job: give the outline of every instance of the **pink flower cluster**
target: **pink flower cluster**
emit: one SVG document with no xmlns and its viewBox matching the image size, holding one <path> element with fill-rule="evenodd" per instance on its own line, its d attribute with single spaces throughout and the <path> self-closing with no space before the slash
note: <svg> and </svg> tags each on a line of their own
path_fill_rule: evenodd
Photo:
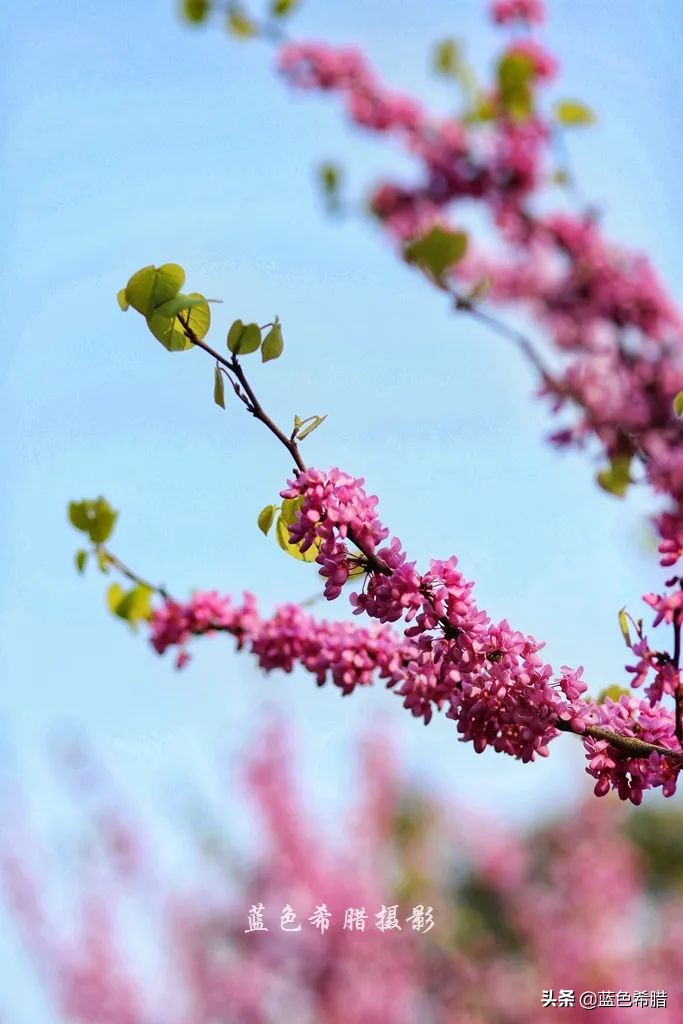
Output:
<svg viewBox="0 0 683 1024">
<path fill-rule="evenodd" d="M 296 605 L 284 605 L 269 619 L 262 622 L 251 639 L 251 648 L 261 668 L 268 672 L 278 668 L 289 673 L 298 663 L 309 672 L 320 686 L 329 680 L 346 696 L 358 686 L 370 685 L 376 680 L 384 680 L 389 687 L 402 677 L 406 665 L 414 655 L 413 645 L 382 627 L 359 628 L 348 622 L 331 622 L 314 619 Z"/>
<path fill-rule="evenodd" d="M 290 672 L 299 664 L 321 685 L 330 680 L 345 695 L 378 679 L 395 690 L 410 713 L 428 723 L 438 709 L 455 721 L 462 740 L 471 742 L 478 753 L 489 747 L 527 762 L 548 754 L 548 744 L 562 730 L 582 734 L 598 796 L 615 787 L 622 797 L 639 803 L 644 789 L 661 786 L 666 796 L 674 791 L 680 764 L 658 753 L 645 758 L 626 756 L 606 740 L 590 735 L 590 726 L 607 728 L 618 734 L 677 750 L 673 714 L 660 701 L 674 690 L 680 674 L 652 654 L 643 636 L 634 650 L 642 661 L 631 670 L 639 686 L 654 666 L 656 674 L 647 701 L 625 699 L 597 704 L 587 699 L 581 672 L 563 667 L 558 675 L 540 656 L 541 644 L 502 621 L 496 624 L 474 603 L 473 584 L 460 572 L 456 558 L 433 560 L 424 574 L 408 561 L 398 538 L 379 546 L 389 535 L 377 517 L 377 499 L 366 494 L 362 481 L 334 468 L 327 472 L 309 468 L 290 480 L 282 496 L 299 504 L 290 529 L 290 541 L 306 548 L 315 543 L 328 598 L 338 597 L 354 557 L 348 547 L 351 537 L 371 563 L 365 562 L 366 576 L 363 590 L 349 597 L 355 614 L 365 614 L 382 624 L 363 629 L 351 624 L 316 621 L 296 605 L 282 605 L 270 619 L 261 619 L 250 594 L 240 607 L 214 593 L 196 595 L 185 607 L 168 599 L 155 613 L 151 625 L 152 644 L 159 653 L 171 646 L 180 648 L 179 666 L 188 658 L 184 648 L 189 636 L 224 631 L 237 638 L 238 647 L 246 646 L 264 670 Z M 656 624 L 679 617 L 682 599 L 647 597 L 658 612 Z M 404 633 L 392 633 L 387 624 L 403 621 Z"/>
<path fill-rule="evenodd" d="M 244 605 L 235 608 L 230 599 L 223 597 L 216 591 L 196 592 L 184 605 L 169 598 L 154 611 L 150 624 L 151 632 L 150 640 L 157 653 L 162 654 L 169 646 L 178 648 L 176 664 L 179 669 L 190 659 L 185 647 L 191 637 L 222 631 L 229 632 L 238 639 L 238 650 L 243 645 L 245 635 L 251 633 L 257 620 L 255 597 L 250 594 L 245 594 Z"/>
<path fill-rule="evenodd" d="M 491 5 L 491 16 L 496 23 L 502 25 L 515 22 L 526 23 L 530 25 L 543 23 L 544 18 L 544 10 L 541 0 L 495 0 Z"/>
<path fill-rule="evenodd" d="M 301 88 L 341 92 L 347 100 L 349 114 L 356 123 L 370 129 L 382 132 L 399 129 L 414 133 L 422 122 L 422 113 L 418 104 L 406 97 L 385 90 L 380 87 L 361 53 L 355 49 L 331 48 L 325 43 L 311 43 L 286 45 L 280 52 L 279 66 L 293 84 Z"/>
<path fill-rule="evenodd" d="M 155 609 L 150 625 L 152 646 L 160 655 L 170 648 L 178 648 L 177 667 L 182 668 L 190 659 L 185 646 L 190 638 L 224 632 L 236 639 L 238 651 L 245 647 L 255 656 L 260 667 L 267 672 L 278 670 L 290 673 L 299 664 L 313 676 L 319 686 L 331 680 L 347 696 L 359 685 L 369 685 L 378 679 L 393 685 L 401 678 L 405 665 L 415 654 L 414 645 L 397 637 L 385 627 L 359 628 L 348 622 L 330 622 L 314 619 L 296 604 L 281 605 L 270 619 L 262 619 L 258 613 L 253 595 L 246 593 L 242 605 L 235 605 L 229 596 L 222 597 L 212 592 L 208 603 L 205 595 L 195 595 L 185 606 L 169 599 Z M 196 611 L 198 604 L 203 613 L 197 616 Z"/>
<path fill-rule="evenodd" d="M 444 208 L 454 200 L 466 198 L 488 202 L 503 218 L 508 207 L 518 210 L 520 202 L 541 181 L 541 159 L 549 138 L 548 126 L 536 118 L 526 122 L 501 114 L 488 128 L 483 146 L 478 144 L 471 125 L 448 118 L 430 117 L 417 102 L 384 88 L 358 51 L 334 48 L 321 43 L 291 43 L 281 48 L 278 64 L 290 83 L 299 88 L 339 92 L 346 101 L 347 113 L 361 127 L 383 133 L 393 133 L 422 161 L 428 173 L 424 183 L 406 188 L 388 184 L 380 186 L 371 198 L 371 206 L 393 234 L 403 240 L 424 231 L 443 215 Z M 557 73 L 554 57 L 532 40 L 518 40 L 508 49 L 508 55 L 523 54 L 529 61 L 532 73 L 528 87 L 533 91 Z M 491 104 L 499 104 L 496 88 L 489 96 Z"/>
<path fill-rule="evenodd" d="M 620 751 L 606 740 L 587 736 L 584 741 L 588 763 L 587 772 L 597 780 L 595 790 L 596 796 L 602 796 L 615 788 L 622 800 L 629 800 L 636 805 L 641 804 L 644 790 L 654 787 L 661 787 L 664 796 L 672 796 L 675 791 L 680 766 L 664 755 L 653 752 L 644 757 L 632 756 Z M 681 749 L 674 732 L 674 718 L 670 711 L 660 703 L 650 700 L 640 700 L 624 694 L 615 702 L 608 697 L 599 705 L 594 705 L 589 716 L 590 723 L 605 727 L 622 735 L 675 750 Z"/>
<path fill-rule="evenodd" d="M 495 626 L 473 600 L 473 583 L 462 576 L 455 557 L 445 561 L 432 560 L 428 571 L 422 575 L 409 563 L 397 537 L 387 546 L 376 549 L 377 542 L 388 534 L 376 517 L 376 499 L 367 499 L 361 483 L 333 468 L 328 475 L 312 469 L 292 480 L 283 497 L 303 496 L 303 503 L 290 531 L 291 542 L 321 540 L 336 553 L 339 564 L 348 565 L 347 535 L 363 536 L 362 550 L 376 554 L 384 570 L 370 572 L 364 592 L 350 596 L 356 614 L 365 613 L 383 623 L 405 620 L 408 625 L 404 635 L 413 645 L 411 658 L 392 682 L 412 714 L 429 722 L 435 709 L 448 708 L 448 716 L 456 720 L 463 739 L 471 740 L 479 753 L 489 746 L 527 761 L 539 754 L 545 755 L 559 715 L 568 721 L 580 718 L 574 704 L 586 687 L 577 674 L 564 673 L 554 682 L 551 669 L 538 655 L 541 646 L 532 639 L 512 630 L 505 621 Z M 330 517 L 325 506 L 326 487 L 333 497 L 334 511 Z M 344 514 L 337 507 L 340 485 L 343 489 Z M 329 557 L 318 555 L 326 575 Z"/>
<path fill-rule="evenodd" d="M 489 106 L 485 117 L 467 109 L 460 120 L 430 116 L 421 106 L 384 88 L 360 54 L 317 44 L 287 44 L 280 50 L 280 66 L 294 85 L 341 92 L 353 121 L 375 131 L 391 131 L 418 162 L 417 178 L 410 184 L 386 181 L 375 187 L 369 204 L 391 238 L 402 244 L 438 224 L 457 227 L 460 207 L 473 201 L 487 209 L 498 232 L 495 257 L 487 256 L 470 243 L 468 257 L 454 269 L 454 283 L 468 286 L 486 278 L 489 284 L 488 299 L 497 304 L 513 302 L 534 317 L 565 359 L 561 369 L 543 382 L 543 393 L 550 398 L 554 412 L 569 411 L 572 420 L 555 431 L 552 438 L 558 445 L 591 445 L 604 461 L 628 456 L 641 466 L 644 481 L 669 500 L 668 507 L 655 519 L 663 565 L 673 565 L 683 554 L 683 420 L 673 413 L 673 397 L 683 389 L 683 320 L 645 257 L 608 242 L 594 213 L 549 213 L 547 198 L 541 194 L 557 161 L 551 147 L 557 130 L 539 104 L 539 87 L 556 75 L 555 58 L 534 40 L 522 37 L 509 45 L 504 55 L 524 54 L 532 64 L 529 113 L 513 116 L 500 104 L 499 82 L 479 93 Z M 539 23 L 544 17 L 539 0 L 501 0 L 490 7 L 495 22 Z"/>
<path fill-rule="evenodd" d="M 372 555 L 378 545 L 389 533 L 378 521 L 375 510 L 378 499 L 365 493 L 362 479 L 354 479 L 335 467 L 327 475 L 316 469 L 310 469 L 291 480 L 281 494 L 284 499 L 303 501 L 297 517 L 289 529 L 290 541 L 304 552 L 316 544 L 320 550 L 315 560 L 321 565 L 320 574 L 326 579 L 325 596 L 331 600 L 339 595 L 353 568 L 353 555 L 349 552 L 346 541 L 349 536 L 349 529 L 353 530 L 353 541 L 364 555 Z"/>
</svg>

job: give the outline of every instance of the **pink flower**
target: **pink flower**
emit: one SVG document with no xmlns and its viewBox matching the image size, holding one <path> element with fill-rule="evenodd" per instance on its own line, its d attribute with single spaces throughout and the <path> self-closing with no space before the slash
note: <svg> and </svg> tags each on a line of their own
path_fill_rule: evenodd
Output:
<svg viewBox="0 0 683 1024">
<path fill-rule="evenodd" d="M 376 555 L 391 570 L 389 574 L 372 573 L 364 593 L 358 595 L 353 593 L 350 598 L 355 614 L 365 613 L 381 622 L 395 622 L 401 619 L 411 621 L 424 602 L 420 592 L 421 580 L 415 568 L 415 563 L 407 563 L 405 554 L 402 550 L 399 539 L 393 538 L 390 547 L 380 548 Z"/>
<path fill-rule="evenodd" d="M 647 788 L 661 787 L 665 796 L 671 796 L 675 791 L 680 765 L 665 756 L 655 753 L 642 757 L 632 756 L 611 745 L 609 741 L 588 736 L 584 740 L 588 764 L 587 771 L 596 779 L 595 794 L 602 797 L 611 789 L 616 789 L 621 799 L 628 800 L 637 805 L 642 802 L 643 793 Z M 604 726 L 624 736 L 632 737 L 675 750 L 679 748 L 674 732 L 674 715 L 660 704 L 652 706 L 649 701 L 640 701 L 623 694 L 616 703 L 608 697 L 603 704 L 593 706 L 593 723 Z"/>
<path fill-rule="evenodd" d="M 516 21 L 520 21 L 529 24 L 539 24 L 544 21 L 545 13 L 541 0 L 494 0 L 491 4 L 491 14 L 494 21 L 498 24 L 504 25 Z"/>
<path fill-rule="evenodd" d="M 335 467 L 327 474 L 315 469 L 308 469 L 289 481 L 281 496 L 290 500 L 302 499 L 298 514 L 289 528 L 290 541 L 305 551 L 315 544 L 320 548 L 315 561 L 321 566 L 319 574 L 326 578 L 325 595 L 329 600 L 338 597 L 353 567 L 353 553 L 348 549 L 347 539 L 351 533 L 354 542 L 364 555 L 373 555 L 377 546 L 389 533 L 380 524 L 375 511 L 378 498 L 365 493 L 362 479 L 354 479 Z"/>
<path fill-rule="evenodd" d="M 556 59 L 543 47 L 532 39 L 522 39 L 514 42 L 507 50 L 508 55 L 520 55 L 526 57 L 530 62 L 534 76 L 540 80 L 549 81 L 556 77 L 558 66 Z"/>
<path fill-rule="evenodd" d="M 195 593 L 187 603 L 182 604 L 167 598 L 162 605 L 154 609 L 150 624 L 150 641 L 157 653 L 162 654 L 170 647 L 178 647 L 176 667 L 181 668 L 190 660 L 184 646 L 192 636 L 211 634 L 220 631 L 231 633 L 237 640 L 238 650 L 242 646 L 245 636 L 254 626 L 257 621 L 255 597 L 246 592 L 242 606 L 234 607 L 230 597 L 223 597 L 215 591 Z"/>
<path fill-rule="evenodd" d="M 363 56 L 360 51 L 350 48 L 334 48 L 324 43 L 289 44 L 282 47 L 279 54 L 279 66 L 293 84 L 303 88 L 320 88 L 325 90 L 354 87 L 371 84 L 372 77 Z"/>
<path fill-rule="evenodd" d="M 663 566 L 669 567 L 675 564 L 683 555 L 683 509 L 678 515 L 668 512 L 662 514 L 655 524 L 662 539 L 659 545 L 659 550 L 662 557 L 660 561 Z"/>
<path fill-rule="evenodd" d="M 676 622 L 681 622 L 683 606 L 683 590 L 679 588 L 669 594 L 661 595 L 650 593 L 643 596 L 643 600 L 649 605 L 656 610 L 657 614 L 653 624 L 654 628 L 664 621 L 670 624 Z"/>
</svg>

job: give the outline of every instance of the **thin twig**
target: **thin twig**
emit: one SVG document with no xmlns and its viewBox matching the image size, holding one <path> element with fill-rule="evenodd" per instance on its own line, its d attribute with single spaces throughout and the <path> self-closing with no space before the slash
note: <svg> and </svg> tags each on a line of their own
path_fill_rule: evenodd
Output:
<svg viewBox="0 0 683 1024">
<path fill-rule="evenodd" d="M 107 564 L 112 566 L 125 577 L 134 583 L 160 595 L 165 600 L 173 600 L 169 594 L 165 587 L 153 584 L 133 571 L 115 555 L 111 551 L 99 545 L 96 551 L 106 560 Z"/>
<path fill-rule="evenodd" d="M 546 382 L 554 386 L 556 382 L 545 366 L 530 340 L 521 332 L 511 327 L 504 322 L 484 311 L 466 298 L 449 288 L 449 293 L 453 296 L 456 310 L 465 312 L 471 317 L 499 335 L 514 343 Z"/>
</svg>

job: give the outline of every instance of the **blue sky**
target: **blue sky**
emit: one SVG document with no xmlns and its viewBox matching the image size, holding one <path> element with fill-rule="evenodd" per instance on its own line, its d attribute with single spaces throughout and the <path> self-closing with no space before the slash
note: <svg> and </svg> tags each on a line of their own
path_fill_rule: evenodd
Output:
<svg viewBox="0 0 683 1024">
<path fill-rule="evenodd" d="M 315 572 L 286 558 L 256 531 L 256 512 L 274 498 L 289 467 L 285 455 L 234 406 L 223 414 L 211 403 L 211 363 L 198 352 L 169 355 L 145 331 L 138 317 L 120 314 L 114 296 L 133 270 L 152 261 L 184 264 L 190 286 L 225 301 L 214 309 L 216 346 L 233 318 L 282 318 L 287 358 L 254 371 L 262 401 L 281 419 L 325 411 L 327 423 L 306 442 L 306 459 L 364 475 L 386 521 L 418 560 L 456 553 L 489 612 L 547 641 L 553 664 L 583 664 L 594 690 L 621 679 L 624 654 L 615 614 L 660 578 L 644 543 L 643 500 L 620 503 L 594 488 L 591 467 L 579 456 L 558 457 L 545 446 L 546 410 L 529 400 L 535 382 L 516 353 L 472 323 L 456 319 L 416 275 L 400 264 L 368 223 L 333 224 L 320 213 L 311 174 L 320 159 L 342 159 L 353 188 L 396 168 L 396 150 L 347 128 L 335 101 L 292 94 L 276 79 L 268 49 L 232 42 L 219 29 L 190 30 L 166 0 L 12 4 L 3 38 L 3 190 L 5 353 L 2 392 L 0 719 L 4 742 L 48 834 L 60 834 L 66 812 L 44 761 L 50 740 L 74 729 L 86 734 L 141 805 L 158 814 L 183 778 L 216 794 L 224 783 L 214 754 L 255 742 L 266 709 L 280 708 L 297 730 L 304 774 L 320 808 L 333 807 L 352 776 L 354 734 L 379 713 L 414 778 L 512 817 L 529 817 L 567 796 L 589 791 L 578 745 L 559 741 L 547 763 L 529 768 L 459 746 L 452 723 L 438 720 L 427 735 L 384 690 L 342 699 L 299 676 L 266 679 L 220 640 L 199 645 L 190 668 L 178 674 L 104 611 L 102 578 L 75 576 L 71 559 L 78 542 L 63 513 L 68 498 L 105 493 L 122 512 L 114 546 L 125 560 L 182 594 L 196 586 L 255 590 L 266 609 L 285 599 L 304 599 L 319 590 Z M 675 293 L 682 254 L 680 173 L 683 130 L 678 46 L 683 11 L 611 0 L 555 0 L 546 37 L 566 69 L 559 94 L 586 99 L 599 113 L 599 126 L 571 139 L 572 158 L 585 192 L 604 205 L 613 237 L 650 252 Z M 430 76 L 428 54 L 435 39 L 454 34 L 466 38 L 473 59 L 485 66 L 495 40 L 477 0 L 420 4 L 389 0 L 308 1 L 294 24 L 296 35 L 363 44 L 387 80 L 448 110 L 449 90 Z M 46 1019 L 27 985 L 1 983 L 0 1006 L 12 1021 Z M 22 962 L 8 930 L 2 929 L 0 954 Z"/>
</svg>

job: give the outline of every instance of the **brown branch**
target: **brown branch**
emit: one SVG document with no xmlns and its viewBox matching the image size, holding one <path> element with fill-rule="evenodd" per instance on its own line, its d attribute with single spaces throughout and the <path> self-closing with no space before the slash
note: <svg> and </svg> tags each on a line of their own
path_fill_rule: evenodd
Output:
<svg viewBox="0 0 683 1024">
<path fill-rule="evenodd" d="M 173 600 L 167 590 L 162 586 L 153 584 L 133 571 L 115 555 L 106 548 L 98 544 L 96 551 L 106 560 L 107 564 L 114 568 L 130 581 L 151 591 L 158 594 L 165 600 Z"/>
<path fill-rule="evenodd" d="M 450 287 L 448 291 L 453 297 L 456 310 L 464 312 L 490 330 L 507 340 L 512 341 L 541 376 L 544 381 L 555 388 L 557 383 L 544 364 L 529 338 L 521 332 L 481 309 L 471 301 Z"/>
<path fill-rule="evenodd" d="M 653 752 L 683 762 L 683 751 L 676 751 L 669 748 L 632 737 L 628 737 L 601 726 L 593 725 L 588 725 L 582 734 L 573 728 L 571 723 L 558 718 L 555 727 L 560 731 L 574 734 L 580 737 L 587 735 L 596 739 L 608 741 L 611 745 L 635 757 L 649 757 Z"/>
<path fill-rule="evenodd" d="M 299 472 L 305 472 L 306 467 L 298 448 L 296 441 L 286 435 L 265 411 L 261 405 L 246 378 L 236 355 L 232 354 L 231 359 L 226 358 L 197 336 L 189 324 L 187 319 L 178 314 L 178 319 L 188 340 L 193 344 L 210 354 L 229 374 L 233 374 L 243 389 L 247 397 L 245 404 L 249 412 L 271 432 L 289 452 Z"/>
</svg>

